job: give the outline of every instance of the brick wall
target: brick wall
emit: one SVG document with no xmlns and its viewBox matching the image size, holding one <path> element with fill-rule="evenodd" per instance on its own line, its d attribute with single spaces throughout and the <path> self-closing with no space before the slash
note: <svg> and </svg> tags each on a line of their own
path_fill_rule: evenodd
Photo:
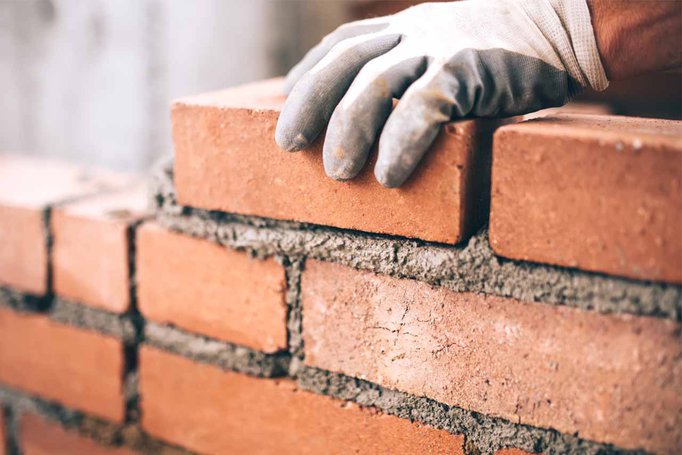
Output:
<svg viewBox="0 0 682 455">
<path fill-rule="evenodd" d="M 149 186 L 142 179 L 3 155 L 0 165 L 0 454 L 84 453 L 107 454 L 160 453 L 618 453 L 632 451 L 676 453 L 682 449 L 682 144 L 680 123 L 584 114 L 599 106 L 543 112 L 520 122 L 463 121 L 447 125 L 417 176 L 402 189 L 381 189 L 368 174 L 345 184 L 325 179 L 317 149 L 293 155 L 277 151 L 272 136 L 281 99 L 275 96 L 279 81 L 269 82 L 181 100 L 173 107 L 175 162 L 160 169 Z"/>
</svg>

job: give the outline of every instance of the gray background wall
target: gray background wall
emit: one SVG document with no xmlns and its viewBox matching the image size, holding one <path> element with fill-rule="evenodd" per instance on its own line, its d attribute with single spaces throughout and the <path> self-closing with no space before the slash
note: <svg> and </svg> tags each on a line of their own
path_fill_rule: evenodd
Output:
<svg viewBox="0 0 682 455">
<path fill-rule="evenodd" d="M 173 98 L 282 74 L 319 38 L 347 19 L 347 1 L 268 0 L 0 0 L 0 151 L 47 155 L 124 170 L 141 170 L 171 151 L 169 105 Z"/>
</svg>

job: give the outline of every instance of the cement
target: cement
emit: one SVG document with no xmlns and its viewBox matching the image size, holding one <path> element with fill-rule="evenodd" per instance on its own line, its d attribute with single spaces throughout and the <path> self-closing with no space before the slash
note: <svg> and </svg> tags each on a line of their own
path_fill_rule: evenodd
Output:
<svg viewBox="0 0 682 455">
<path fill-rule="evenodd" d="M 474 292 L 529 301 L 568 306 L 604 313 L 627 313 L 671 319 L 678 321 L 682 320 L 682 286 L 638 281 L 552 266 L 508 260 L 495 256 L 489 245 L 486 228 L 482 230 L 464 244 L 453 246 L 427 243 L 419 241 L 298 223 L 227 214 L 179 206 L 176 202 L 170 168 L 166 167 L 156 176 L 154 200 L 159 221 L 168 228 L 187 234 L 211 240 L 231 248 L 244 250 L 257 257 L 276 255 L 297 259 L 311 258 L 340 263 L 350 267 L 398 277 L 415 279 L 461 292 Z"/>
<path fill-rule="evenodd" d="M 49 313 L 49 318 L 57 322 L 81 328 L 88 330 L 92 330 L 119 339 L 128 344 L 134 344 L 137 339 L 137 334 L 134 326 L 127 314 L 121 315 L 56 298 Z"/>
<path fill-rule="evenodd" d="M 302 367 L 298 372 L 297 378 L 300 386 L 309 391 L 355 402 L 361 405 L 375 407 L 386 413 L 426 424 L 452 433 L 465 435 L 465 453 L 470 454 L 492 454 L 499 449 L 515 447 L 533 453 L 558 454 L 592 454 L 645 453 L 636 451 L 628 451 L 608 445 L 585 440 L 573 435 L 561 434 L 554 430 L 545 429 L 518 424 L 459 408 L 451 407 L 423 397 L 417 397 L 393 390 L 385 389 L 375 384 L 362 380 L 309 367 Z"/>
<path fill-rule="evenodd" d="M 12 289 L 4 287 L 0 287 L 0 306 L 4 306 L 20 312 L 44 312 L 48 310 L 51 303 L 51 298 L 44 296 L 35 296 L 21 293 Z"/>
<path fill-rule="evenodd" d="M 220 367 L 220 368 L 260 377 L 280 377 L 287 375 L 290 355 L 285 352 L 273 354 L 266 354 L 233 344 L 204 337 L 182 331 L 174 327 L 147 322 L 144 334 L 146 344 L 186 357 L 195 361 Z"/>
</svg>

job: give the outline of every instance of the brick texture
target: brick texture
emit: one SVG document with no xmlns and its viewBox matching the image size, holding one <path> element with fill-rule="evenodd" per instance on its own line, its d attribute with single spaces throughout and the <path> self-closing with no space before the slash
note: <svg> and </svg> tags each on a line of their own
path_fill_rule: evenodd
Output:
<svg viewBox="0 0 682 455">
<path fill-rule="evenodd" d="M 504 127 L 495 135 L 490 232 L 491 244 L 496 253 L 509 258 L 548 263 L 640 279 L 682 283 L 682 122 L 609 116 L 560 115 Z"/>
<path fill-rule="evenodd" d="M 141 351 L 140 387 L 143 400 L 142 420 L 143 428 L 152 435 L 202 453 L 314 454 L 323 453 L 365 453 L 372 454 L 405 453 L 417 454 L 422 453 L 462 453 L 463 438 L 399 418 L 386 415 L 327 397 L 298 390 L 290 380 L 277 380 L 256 378 L 225 371 L 144 346 Z"/>
<path fill-rule="evenodd" d="M 119 341 L 91 332 L 55 323 L 41 315 L 18 313 L 0 306 L 0 383 L 26 391 L 111 421 L 122 421 L 124 414 L 124 400 L 122 395 L 123 349 Z"/>
<path fill-rule="evenodd" d="M 286 334 L 285 275 L 284 268 L 272 259 L 262 260 L 252 258 L 245 253 L 225 248 L 206 240 L 199 239 L 168 231 L 154 224 L 145 224 L 137 232 L 137 272 L 139 308 L 145 316 L 157 322 L 173 324 L 186 330 L 267 352 L 273 352 L 286 348 Z"/>
<path fill-rule="evenodd" d="M 358 178 L 348 182 L 334 182 L 323 173 L 320 141 L 309 150 L 293 154 L 280 151 L 274 141 L 274 131 L 282 103 L 280 79 L 263 82 L 177 101 L 172 111 L 175 158 L 175 182 L 179 204 L 279 219 L 284 219 L 423 239 L 436 242 L 455 243 L 463 239 L 487 217 L 491 136 L 497 121 L 463 121 L 447 125 L 412 178 L 402 188 L 389 190 L 380 186 L 373 177 L 373 157 Z"/>
<path fill-rule="evenodd" d="M 126 311 L 130 304 L 129 261 L 129 252 L 130 244 L 128 232 L 130 225 L 145 215 L 147 204 L 147 188 L 143 185 L 138 185 L 128 190 L 87 198 L 55 210 L 52 216 L 53 244 L 53 264 L 55 293 L 60 296 L 84 304 L 119 313 Z"/>
<path fill-rule="evenodd" d="M 48 277 L 46 228 L 43 217 L 45 209 L 51 205 L 122 184 L 126 181 L 123 176 L 97 171 L 87 170 L 61 162 L 49 160 L 0 154 L 0 245 L 0 286 L 8 286 L 20 291 L 36 295 L 43 295 L 47 290 Z"/>
<path fill-rule="evenodd" d="M 417 395 L 424 395 L 442 402 L 523 423 L 547 428 L 629 448 L 643 447 L 650 450 L 668 452 L 682 448 L 682 347 L 679 324 L 671 321 L 626 315 L 601 315 L 574 309 L 452 291 L 411 280 L 404 280 L 358 271 L 338 265 L 308 260 L 302 279 L 303 326 L 306 364 L 358 377 Z"/>
<path fill-rule="evenodd" d="M 67 431 L 55 423 L 48 422 L 40 417 L 32 414 L 26 414 L 21 418 L 20 427 L 20 442 L 23 455 L 133 455 L 137 453 L 125 448 L 104 447 L 93 440 L 80 435 L 74 430 Z"/>
</svg>

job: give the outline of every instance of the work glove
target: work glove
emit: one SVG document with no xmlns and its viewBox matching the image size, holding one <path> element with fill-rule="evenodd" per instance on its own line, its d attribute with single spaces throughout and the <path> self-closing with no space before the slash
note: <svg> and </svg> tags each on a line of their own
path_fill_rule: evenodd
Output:
<svg viewBox="0 0 682 455">
<path fill-rule="evenodd" d="M 411 174 L 445 122 L 467 117 L 492 117 L 517 115 L 564 104 L 584 87 L 603 90 L 608 83 L 598 52 L 586 0 L 470 0 L 457 2 L 420 4 L 393 15 L 345 24 L 326 37 L 291 70 L 286 79 L 285 89 L 289 94 L 278 121 L 275 138 L 280 148 L 291 152 L 303 149 L 312 143 L 329 122 L 322 154 L 327 176 L 339 180 L 351 179 L 361 171 L 370 149 L 380 134 L 375 174 L 378 181 L 386 187 L 398 187 Z M 394 110 L 393 98 L 401 98 Z"/>
</svg>

